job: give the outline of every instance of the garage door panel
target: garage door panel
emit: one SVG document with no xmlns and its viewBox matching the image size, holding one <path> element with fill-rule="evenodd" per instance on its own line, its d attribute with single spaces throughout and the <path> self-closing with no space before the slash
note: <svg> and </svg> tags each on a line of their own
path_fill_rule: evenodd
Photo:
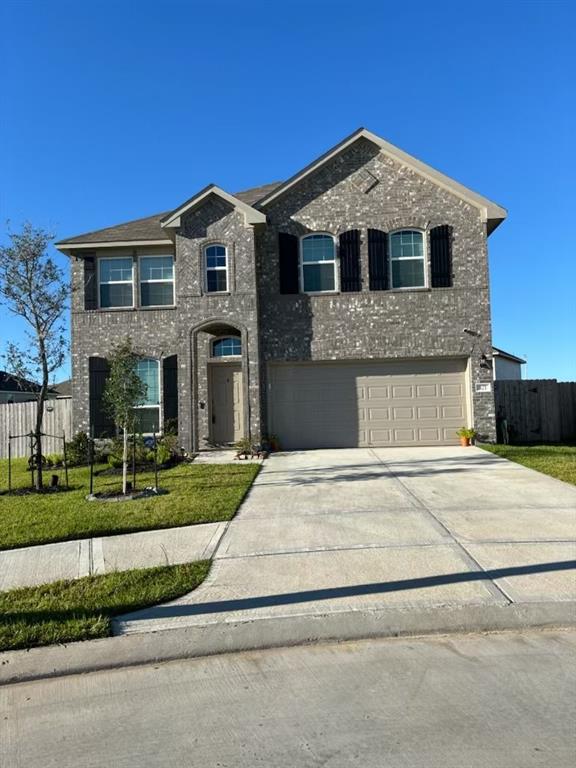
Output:
<svg viewBox="0 0 576 768">
<path fill-rule="evenodd" d="M 369 386 L 365 388 L 363 387 L 361 388 L 362 396 L 372 401 L 377 400 L 388 400 L 390 396 L 390 387 L 383 385 L 377 386 Z"/>
<path fill-rule="evenodd" d="M 463 404 L 459 404 L 457 405 L 453 405 L 443 406 L 441 410 L 441 419 L 459 419 L 461 420 L 465 418 Z"/>
<path fill-rule="evenodd" d="M 441 397 L 453 397 L 460 398 L 463 394 L 461 385 L 457 383 L 452 384 L 443 384 L 441 387 Z"/>
<path fill-rule="evenodd" d="M 384 420 L 386 421 L 390 419 L 390 408 L 370 408 L 366 410 L 361 410 L 359 413 L 361 421 L 363 419 L 373 422 L 380 420 Z"/>
<path fill-rule="evenodd" d="M 345 363 L 270 364 L 270 431 L 278 435 L 284 448 L 341 447 L 391 445 L 437 445 L 457 443 L 456 429 L 466 423 L 465 386 L 465 360 L 446 359 L 431 361 L 360 361 Z"/>
<path fill-rule="evenodd" d="M 417 407 L 417 419 L 439 419 L 439 411 L 438 407 L 434 406 L 426 406 L 422 407 Z"/>
<path fill-rule="evenodd" d="M 413 397 L 413 387 L 409 385 L 401 384 L 397 385 L 392 385 L 392 398 L 395 399 L 407 398 L 410 399 Z"/>
<path fill-rule="evenodd" d="M 369 439 L 369 443 L 372 445 L 389 445 L 392 441 L 392 437 L 391 430 L 373 429 L 368 431 Z"/>
<path fill-rule="evenodd" d="M 392 410 L 393 419 L 396 421 L 406 419 L 412 420 L 415 418 L 414 409 L 411 407 L 394 407 Z"/>
<path fill-rule="evenodd" d="M 432 444 L 438 444 L 442 442 L 444 437 L 442 429 L 436 428 L 420 428 L 418 432 L 420 442 Z"/>
<path fill-rule="evenodd" d="M 408 428 L 397 428 L 393 430 L 394 442 L 401 443 L 406 443 L 411 444 L 417 442 L 416 434 L 416 430 Z"/>
</svg>

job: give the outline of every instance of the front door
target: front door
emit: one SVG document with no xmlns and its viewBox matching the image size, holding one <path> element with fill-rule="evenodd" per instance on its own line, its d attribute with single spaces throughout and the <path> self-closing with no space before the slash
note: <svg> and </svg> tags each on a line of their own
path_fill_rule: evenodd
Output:
<svg viewBox="0 0 576 768">
<path fill-rule="evenodd" d="M 242 370 L 240 364 L 211 364 L 210 369 L 211 425 L 211 441 L 215 444 L 235 443 L 244 436 Z"/>
</svg>

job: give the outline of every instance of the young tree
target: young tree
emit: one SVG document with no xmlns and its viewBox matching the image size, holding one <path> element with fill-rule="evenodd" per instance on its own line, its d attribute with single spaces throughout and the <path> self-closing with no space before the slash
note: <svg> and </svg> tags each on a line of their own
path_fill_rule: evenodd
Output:
<svg viewBox="0 0 576 768">
<path fill-rule="evenodd" d="M 0 246 L 0 300 L 10 312 L 25 321 L 27 342 L 23 344 L 7 343 L 5 356 L 8 368 L 16 375 L 41 381 L 37 396 L 37 411 L 34 432 L 34 446 L 36 469 L 36 488 L 41 491 L 43 485 L 42 466 L 42 430 L 44 415 L 44 407 L 48 392 L 50 374 L 62 366 L 67 354 L 68 346 L 63 317 L 70 293 L 70 286 L 62 271 L 47 253 L 47 249 L 53 237 L 49 232 L 26 223 L 20 233 L 9 233 L 10 245 Z"/>
<path fill-rule="evenodd" d="M 103 397 L 104 407 L 113 420 L 116 427 L 123 435 L 123 453 L 122 492 L 126 495 L 127 487 L 128 459 L 128 435 L 134 428 L 135 415 L 134 408 L 143 402 L 147 392 L 147 387 L 137 374 L 138 355 L 134 351 L 129 337 L 114 347 L 110 360 L 110 374 L 106 382 Z"/>
</svg>

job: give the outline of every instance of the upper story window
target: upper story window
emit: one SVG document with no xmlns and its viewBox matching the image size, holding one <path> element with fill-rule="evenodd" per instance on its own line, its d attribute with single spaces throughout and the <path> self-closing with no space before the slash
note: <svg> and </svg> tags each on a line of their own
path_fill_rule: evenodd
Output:
<svg viewBox="0 0 576 768">
<path fill-rule="evenodd" d="M 99 270 L 99 301 L 102 308 L 133 307 L 133 259 L 129 257 L 103 257 L 98 260 Z"/>
<path fill-rule="evenodd" d="M 327 234 L 313 234 L 301 238 L 301 286 L 303 291 L 307 293 L 333 292 L 337 290 L 336 254 L 334 238 Z"/>
<path fill-rule="evenodd" d="M 404 230 L 390 234 L 391 288 L 418 288 L 426 286 L 423 233 L 415 230 Z"/>
<path fill-rule="evenodd" d="M 226 246 L 216 244 L 205 247 L 206 292 L 211 293 L 222 293 L 228 291 L 228 259 Z"/>
<path fill-rule="evenodd" d="M 155 306 L 170 306 L 174 304 L 174 261 L 172 256 L 142 256 L 140 260 L 140 302 L 142 307 Z"/>
<path fill-rule="evenodd" d="M 216 339 L 212 344 L 212 357 L 220 357 L 241 356 L 242 351 L 241 340 L 239 337 L 222 337 L 224 338 Z"/>
<path fill-rule="evenodd" d="M 150 433 L 160 431 L 160 365 L 159 360 L 148 358 L 144 358 L 137 361 L 136 367 L 136 371 L 139 377 L 146 387 L 146 394 L 143 400 L 136 409 L 136 430 L 141 433 Z"/>
</svg>

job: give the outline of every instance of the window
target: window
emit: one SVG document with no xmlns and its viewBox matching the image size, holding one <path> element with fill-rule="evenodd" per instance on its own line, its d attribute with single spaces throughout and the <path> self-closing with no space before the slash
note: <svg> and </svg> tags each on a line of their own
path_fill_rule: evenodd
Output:
<svg viewBox="0 0 576 768">
<path fill-rule="evenodd" d="M 99 285 L 100 307 L 104 308 L 127 307 L 133 307 L 133 261 L 131 257 L 106 258 L 99 258 Z"/>
<path fill-rule="evenodd" d="M 221 245 L 210 245 L 205 250 L 206 286 L 206 291 L 210 293 L 227 292 L 228 288 L 228 278 L 227 251 L 225 247 Z"/>
<path fill-rule="evenodd" d="M 147 256 L 140 259 L 140 298 L 141 306 L 169 306 L 174 304 L 174 265 L 172 256 Z"/>
<path fill-rule="evenodd" d="M 136 371 L 141 380 L 146 385 L 146 393 L 142 402 L 136 409 L 136 423 L 135 427 L 136 431 L 144 434 L 160 431 L 160 366 L 158 360 L 145 358 L 138 360 L 136 367 Z"/>
<path fill-rule="evenodd" d="M 226 337 L 215 340 L 212 344 L 212 357 L 218 357 L 241 356 L 242 350 L 240 337 Z"/>
<path fill-rule="evenodd" d="M 336 290 L 336 267 L 334 238 L 330 235 L 324 234 L 312 234 L 301 239 L 301 280 L 302 290 L 309 293 L 324 292 L 332 292 Z"/>
<path fill-rule="evenodd" d="M 406 230 L 390 234 L 391 288 L 416 288 L 425 287 L 426 282 L 425 275 L 423 232 L 411 230 Z"/>
</svg>

